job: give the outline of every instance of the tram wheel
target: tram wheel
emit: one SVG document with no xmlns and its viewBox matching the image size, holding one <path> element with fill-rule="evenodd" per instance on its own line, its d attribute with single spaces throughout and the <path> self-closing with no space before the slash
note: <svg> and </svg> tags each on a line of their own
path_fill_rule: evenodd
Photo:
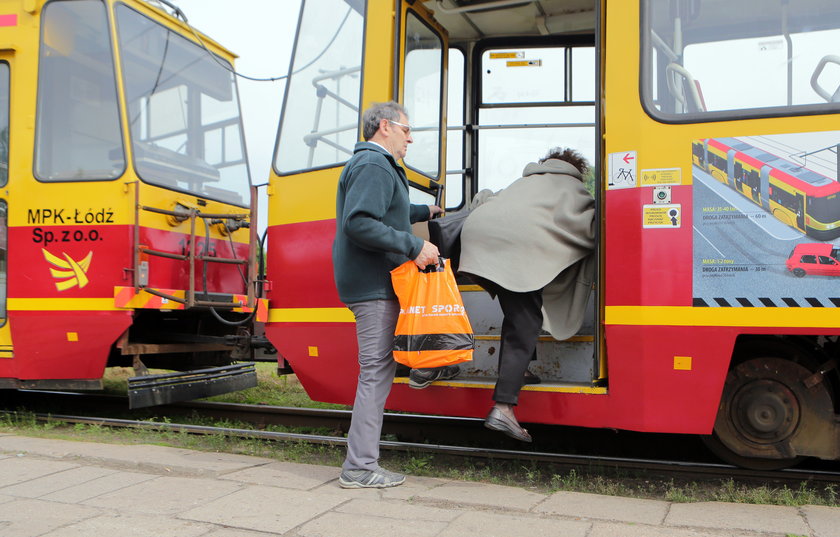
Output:
<svg viewBox="0 0 840 537">
<path fill-rule="evenodd" d="M 797 277 L 801 278 L 805 276 L 806 275 L 806 271 L 804 269 L 800 268 L 796 268 L 793 270 L 793 274 Z"/>
<path fill-rule="evenodd" d="M 721 459 L 741 467 L 764 470 L 780 469 L 793 466 L 805 458 L 798 456 L 793 442 L 798 434 L 809 431 L 822 412 L 832 408 L 831 397 L 825 382 L 809 389 L 805 387 L 804 380 L 813 374 L 809 369 L 793 361 L 772 357 L 751 358 L 737 365 L 727 374 L 713 435 L 703 438 L 708 448 Z"/>
</svg>

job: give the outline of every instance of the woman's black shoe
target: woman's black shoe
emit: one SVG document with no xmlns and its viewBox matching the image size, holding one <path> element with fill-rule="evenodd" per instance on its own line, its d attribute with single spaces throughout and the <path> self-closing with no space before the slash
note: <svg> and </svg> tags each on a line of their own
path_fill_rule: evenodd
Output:
<svg viewBox="0 0 840 537">
<path fill-rule="evenodd" d="M 485 427 L 492 430 L 500 431 L 514 439 L 526 442 L 532 442 L 532 438 L 528 432 L 507 416 L 498 408 L 494 406 L 488 415 L 485 421 Z"/>
</svg>

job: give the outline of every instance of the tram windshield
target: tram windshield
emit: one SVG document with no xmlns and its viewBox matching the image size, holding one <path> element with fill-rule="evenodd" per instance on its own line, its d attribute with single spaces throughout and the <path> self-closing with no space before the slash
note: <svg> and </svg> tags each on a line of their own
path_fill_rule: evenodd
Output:
<svg viewBox="0 0 840 537">
<path fill-rule="evenodd" d="M 818 222 L 825 224 L 835 224 L 840 223 L 840 204 L 838 204 L 838 194 L 821 197 L 813 196 L 808 196 L 807 201 L 807 213 L 810 218 Z"/>
<path fill-rule="evenodd" d="M 124 5 L 119 5 L 116 10 L 120 50 L 128 110 L 128 117 L 136 172 L 143 181 L 241 206 L 248 206 L 250 181 L 243 138 L 239 104 L 232 68 L 220 58 L 212 56 L 207 50 Z"/>
<path fill-rule="evenodd" d="M 829 106 L 837 108 L 840 99 L 840 5 L 834 0 L 743 0 L 736 2 L 725 0 L 644 0 L 643 4 L 643 83 L 645 104 L 650 114 L 665 119 L 726 117 L 750 115 L 773 115 L 822 110 Z"/>
</svg>

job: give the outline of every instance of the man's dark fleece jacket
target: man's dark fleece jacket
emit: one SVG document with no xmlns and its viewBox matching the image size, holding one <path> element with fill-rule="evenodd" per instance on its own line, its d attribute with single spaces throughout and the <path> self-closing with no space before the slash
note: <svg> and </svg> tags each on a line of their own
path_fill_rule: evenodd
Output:
<svg viewBox="0 0 840 537">
<path fill-rule="evenodd" d="M 343 170 L 338 183 L 336 211 L 336 235 L 333 247 L 334 275 L 340 299 L 346 304 L 381 299 L 396 299 L 390 279 L 390 271 L 410 259 L 415 259 L 423 248 L 423 240 L 411 233 L 411 224 L 429 219 L 430 213 L 428 205 L 414 205 L 409 203 L 409 186 L 404 170 L 384 148 L 370 142 L 358 142 L 355 147 L 354 154 Z"/>
</svg>

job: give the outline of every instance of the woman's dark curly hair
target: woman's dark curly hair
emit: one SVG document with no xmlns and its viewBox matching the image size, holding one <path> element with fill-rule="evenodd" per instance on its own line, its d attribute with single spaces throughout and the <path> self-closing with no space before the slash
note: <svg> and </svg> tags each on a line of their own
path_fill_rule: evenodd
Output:
<svg viewBox="0 0 840 537">
<path fill-rule="evenodd" d="M 586 174 L 589 168 L 589 165 L 585 158 L 578 151 L 568 148 L 555 147 L 549 150 L 548 154 L 543 158 L 539 160 L 539 163 L 543 163 L 547 160 L 552 159 L 558 159 L 569 163 L 579 170 L 582 175 Z"/>
</svg>

